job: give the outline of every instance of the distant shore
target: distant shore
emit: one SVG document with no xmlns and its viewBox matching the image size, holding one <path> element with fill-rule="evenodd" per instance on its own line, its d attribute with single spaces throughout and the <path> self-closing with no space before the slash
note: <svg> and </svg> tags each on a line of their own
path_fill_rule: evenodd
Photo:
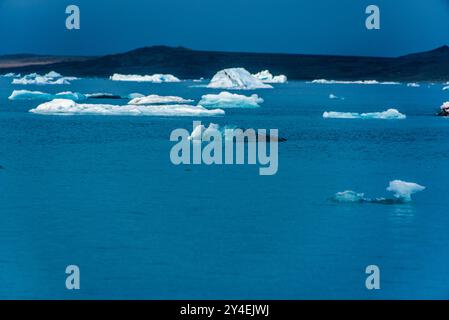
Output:
<svg viewBox="0 0 449 320">
<path fill-rule="evenodd" d="M 277 74 L 284 74 L 291 80 L 303 80 L 328 79 L 353 81 L 358 80 L 369 80 L 411 82 L 428 81 L 442 82 L 449 81 L 449 47 L 445 46 L 429 51 L 392 58 L 319 55 L 251 53 L 205 51 L 192 50 L 181 47 L 154 46 L 142 48 L 119 54 L 108 55 L 99 57 L 70 57 L 30 55 L 16 55 L 0 56 L 0 74 L 11 72 L 17 73 L 46 72 L 54 70 L 69 76 L 92 77 L 109 77 L 112 73 L 131 74 L 152 74 L 157 73 L 172 74 L 182 79 L 210 78 L 219 70 L 232 67 L 242 67 L 252 72 L 268 69 Z"/>
</svg>

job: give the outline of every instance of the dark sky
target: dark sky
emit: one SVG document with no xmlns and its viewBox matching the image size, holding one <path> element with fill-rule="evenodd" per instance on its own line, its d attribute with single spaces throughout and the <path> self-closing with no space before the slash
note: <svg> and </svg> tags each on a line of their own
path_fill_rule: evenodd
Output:
<svg viewBox="0 0 449 320">
<path fill-rule="evenodd" d="M 306 53 L 384 56 L 392 56 L 427 50 L 449 43 L 449 0 L 229 0 L 128 0 L 124 1 L 106 0 L 0 0 L 0 54 L 15 53 L 33 53 L 94 55 L 121 52 L 139 47 L 160 44 L 210 50 Z M 371 4 L 379 5 L 381 12 L 381 31 L 368 31 L 365 27 L 365 8 Z M 71 4 L 79 5 L 81 12 L 81 30 L 70 31 L 65 28 L 65 7 Z"/>
</svg>

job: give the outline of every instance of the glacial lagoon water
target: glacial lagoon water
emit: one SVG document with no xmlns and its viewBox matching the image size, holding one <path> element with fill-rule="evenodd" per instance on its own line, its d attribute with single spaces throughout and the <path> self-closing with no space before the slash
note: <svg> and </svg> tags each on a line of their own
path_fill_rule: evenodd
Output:
<svg viewBox="0 0 449 320">
<path fill-rule="evenodd" d="M 221 91 L 197 86 L 191 81 L 158 84 L 109 81 L 105 79 L 82 79 L 67 85 L 12 85 L 7 77 L 0 79 L 0 298 L 40 298 L 207 299 L 382 299 L 449 298 L 449 119 L 434 116 L 442 102 L 449 100 L 449 91 L 443 91 L 441 84 L 408 87 L 404 85 L 313 84 L 293 81 L 276 85 L 271 89 L 236 92 L 248 95 L 256 93 L 266 101 L 257 109 L 227 109 L 224 117 L 61 116 L 32 114 L 27 111 L 42 103 L 37 101 L 11 101 L 7 98 L 15 88 L 55 93 L 69 90 L 83 93 L 106 92 L 122 95 L 138 92 L 145 94 L 175 95 L 199 101 L 202 95 Z M 250 128 L 275 128 L 289 141 L 279 144 L 279 172 L 273 176 L 260 176 L 255 165 L 227 166 L 174 166 L 170 161 L 170 132 L 176 128 L 192 128 L 192 120 Z M 395 179 L 416 182 L 427 187 L 408 203 L 387 205 L 370 203 L 337 203 L 330 200 L 337 191 L 353 190 L 369 197 L 392 197 L 385 189 Z M 395 107 L 408 118 L 400 120 L 352 119 L 323 119 L 323 111 L 357 112 L 361 113 L 382 111 Z M 81 268 L 81 290 L 69 291 L 65 288 L 65 267 L 72 263 Z M 365 288 L 365 267 L 376 264 L 381 269 L 381 289 L 370 291 Z M 100 103 L 123 104 L 127 101 L 105 100 Z M 345 99 L 329 99 L 330 94 Z"/>
</svg>

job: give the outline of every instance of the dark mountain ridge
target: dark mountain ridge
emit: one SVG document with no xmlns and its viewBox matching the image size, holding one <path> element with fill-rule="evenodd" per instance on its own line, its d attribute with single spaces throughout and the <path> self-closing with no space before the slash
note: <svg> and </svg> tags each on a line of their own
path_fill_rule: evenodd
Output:
<svg viewBox="0 0 449 320">
<path fill-rule="evenodd" d="M 65 75 L 87 77 L 107 77 L 114 73 L 131 74 L 141 74 L 170 73 L 182 79 L 205 78 L 210 78 L 219 70 L 232 67 L 242 67 L 253 73 L 267 69 L 274 74 L 285 74 L 290 80 L 309 80 L 322 78 L 340 80 L 364 80 L 397 81 L 449 81 L 449 47 L 445 46 L 426 52 L 411 54 L 393 58 L 350 56 L 265 53 L 231 52 L 207 51 L 193 50 L 181 47 L 154 46 L 145 47 L 122 53 L 90 58 L 85 57 L 79 60 L 73 59 L 54 63 L 6 68 L 0 68 L 1 73 L 10 72 L 46 72 L 54 70 Z"/>
</svg>

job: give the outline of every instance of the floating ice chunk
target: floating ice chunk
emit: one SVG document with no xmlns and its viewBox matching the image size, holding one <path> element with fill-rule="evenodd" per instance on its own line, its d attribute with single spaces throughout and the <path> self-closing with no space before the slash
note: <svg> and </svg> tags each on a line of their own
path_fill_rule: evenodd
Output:
<svg viewBox="0 0 449 320">
<path fill-rule="evenodd" d="M 444 102 L 442 106 L 440 108 L 440 112 L 437 114 L 440 116 L 449 116 L 449 102 Z"/>
<path fill-rule="evenodd" d="M 256 94 L 249 96 L 242 95 L 229 93 L 224 91 L 218 94 L 211 94 L 203 95 L 201 100 L 200 100 L 199 104 L 204 106 L 208 108 L 255 108 L 259 107 L 259 104 L 265 101 Z"/>
<path fill-rule="evenodd" d="M 340 99 L 340 100 L 344 100 L 344 98 L 342 97 L 340 97 L 331 93 L 330 95 L 329 93 L 329 99 L 335 100 Z"/>
<path fill-rule="evenodd" d="M 413 182 L 407 182 L 399 180 L 393 180 L 395 181 L 390 181 L 389 185 L 386 190 L 394 193 L 395 198 L 400 199 L 407 202 L 407 201 L 411 201 L 411 195 L 418 192 L 425 190 L 425 187 Z"/>
<path fill-rule="evenodd" d="M 323 113 L 323 118 L 328 118 L 351 119 L 405 119 L 407 116 L 394 109 L 389 109 L 386 111 L 381 112 L 363 113 L 340 112 L 331 111 L 327 113 L 327 111 Z"/>
<path fill-rule="evenodd" d="M 46 93 L 38 91 L 18 90 L 14 90 L 8 98 L 10 100 L 44 100 L 42 101 L 57 99 L 69 99 L 77 101 L 84 100 L 86 99 L 86 96 L 80 93 L 68 91 L 55 94 Z"/>
<path fill-rule="evenodd" d="M 254 77 L 260 80 L 264 83 L 286 83 L 287 81 L 287 77 L 284 75 L 280 75 L 274 76 L 268 71 L 270 70 L 264 70 L 252 75 L 254 76 Z"/>
<path fill-rule="evenodd" d="M 248 71 L 243 68 L 231 68 L 222 70 L 215 74 L 211 81 L 207 86 L 208 88 L 229 89 L 242 90 L 246 90 L 268 88 L 272 88 L 272 86 L 264 83 L 250 74 Z"/>
<path fill-rule="evenodd" d="M 110 80 L 117 81 L 123 81 L 144 82 L 151 82 L 155 83 L 170 82 L 180 82 L 180 79 L 170 74 L 165 74 L 143 75 L 132 75 L 116 74 L 118 73 L 111 75 Z"/>
<path fill-rule="evenodd" d="M 130 100 L 131 99 L 137 98 L 144 97 L 144 95 L 139 93 L 132 93 L 127 96 Z"/>
<path fill-rule="evenodd" d="M 416 83 L 409 83 L 408 82 L 407 87 L 420 87 L 420 84 Z"/>
<path fill-rule="evenodd" d="M 60 84 L 58 85 L 65 84 L 70 84 L 69 81 L 79 79 L 75 77 L 64 77 L 56 72 L 52 71 L 42 76 L 36 73 L 32 73 L 24 76 L 25 77 L 13 79 L 12 84 L 18 84 L 25 85 L 34 84 L 39 85 Z"/>
<path fill-rule="evenodd" d="M 22 74 L 11 73 L 7 73 L 3 75 L 0 77 L 10 78 L 14 78 L 22 76 L 20 75 Z"/>
<path fill-rule="evenodd" d="M 444 86 L 442 90 L 449 90 L 449 86 L 445 86 L 445 88 Z"/>
<path fill-rule="evenodd" d="M 153 104 L 182 103 L 188 103 L 193 102 L 193 100 L 187 99 L 181 98 L 183 97 L 173 96 L 166 96 L 152 95 L 148 95 L 150 96 L 137 97 L 128 102 L 128 104 L 138 105 Z"/>
<path fill-rule="evenodd" d="M 339 202 L 363 202 L 364 200 L 364 193 L 358 193 L 350 190 L 346 190 L 348 191 L 339 192 L 334 195 L 333 200 Z"/>
<path fill-rule="evenodd" d="M 33 109 L 29 110 L 29 112 L 40 114 L 63 115 L 128 115 L 151 116 L 209 116 L 224 115 L 224 111 L 220 109 L 209 110 L 199 105 L 195 106 L 191 105 L 154 105 L 150 106 L 134 105 L 126 105 L 122 106 L 118 105 L 98 104 L 78 104 L 72 100 L 64 99 L 56 99 L 49 102 L 44 103 Z"/>
<path fill-rule="evenodd" d="M 354 81 L 334 80 L 318 79 L 310 82 L 308 83 L 319 84 L 356 84 L 371 85 L 375 85 L 379 84 L 384 85 L 398 85 L 401 83 L 397 82 L 381 82 L 374 80 L 360 80 Z"/>
<path fill-rule="evenodd" d="M 350 190 L 336 193 L 333 197 L 332 200 L 337 202 L 364 203 L 385 204 L 389 205 L 396 204 L 400 204 L 411 201 L 411 195 L 418 192 L 425 190 L 425 187 L 415 183 L 411 182 L 406 182 L 399 180 L 390 181 L 390 183 L 386 190 L 394 193 L 394 199 L 382 198 L 365 198 L 364 193 L 358 193 Z"/>
</svg>

